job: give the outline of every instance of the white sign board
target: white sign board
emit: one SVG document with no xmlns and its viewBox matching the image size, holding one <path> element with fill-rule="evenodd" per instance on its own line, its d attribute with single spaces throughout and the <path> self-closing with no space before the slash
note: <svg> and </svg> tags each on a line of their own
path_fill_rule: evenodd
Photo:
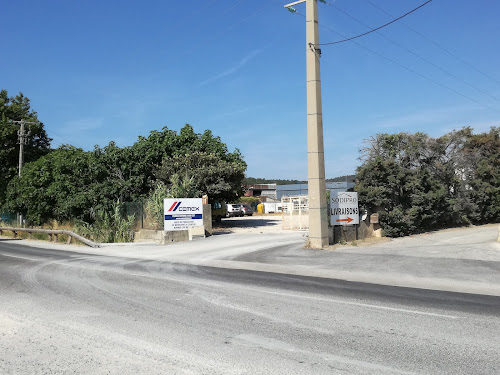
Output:
<svg viewBox="0 0 500 375">
<path fill-rule="evenodd" d="M 164 199 L 164 230 L 168 231 L 185 230 L 189 228 L 203 226 L 203 204 L 201 198 L 174 198 L 172 199 Z"/>
<path fill-rule="evenodd" d="M 330 191 L 330 205 L 331 225 L 342 225 L 359 224 L 358 193 L 352 192 L 340 192 Z"/>
</svg>

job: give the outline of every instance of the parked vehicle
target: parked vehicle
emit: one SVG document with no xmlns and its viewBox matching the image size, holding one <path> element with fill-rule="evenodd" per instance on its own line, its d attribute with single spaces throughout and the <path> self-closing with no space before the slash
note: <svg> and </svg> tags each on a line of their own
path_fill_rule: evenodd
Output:
<svg viewBox="0 0 500 375">
<path fill-rule="evenodd" d="M 222 218 L 227 216 L 227 208 L 225 203 L 217 201 L 213 201 L 211 205 L 212 211 L 212 220 L 218 223 L 220 223 Z"/>
<path fill-rule="evenodd" d="M 242 205 L 240 204 L 227 204 L 227 210 L 226 217 L 230 217 L 243 216 L 244 214 L 242 210 Z"/>
<path fill-rule="evenodd" d="M 250 205 L 246 204 L 242 204 L 242 208 L 241 209 L 244 215 L 251 216 L 253 215 L 254 211 Z"/>
</svg>

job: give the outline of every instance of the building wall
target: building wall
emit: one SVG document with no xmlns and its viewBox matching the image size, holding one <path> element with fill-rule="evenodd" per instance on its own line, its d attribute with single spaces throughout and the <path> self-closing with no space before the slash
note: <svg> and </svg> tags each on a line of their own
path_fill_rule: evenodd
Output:
<svg viewBox="0 0 500 375">
<path fill-rule="evenodd" d="M 274 199 L 276 199 L 276 184 L 255 184 L 253 185 L 249 185 L 245 186 L 246 191 L 245 192 L 245 196 L 251 197 L 252 196 L 261 196 L 268 197 Z"/>
<path fill-rule="evenodd" d="M 308 195 L 308 184 L 292 184 L 288 185 L 277 185 L 276 196 L 279 201 L 284 196 L 297 196 Z M 329 190 L 346 191 L 354 187 L 354 182 L 326 182 L 326 189 Z"/>
</svg>

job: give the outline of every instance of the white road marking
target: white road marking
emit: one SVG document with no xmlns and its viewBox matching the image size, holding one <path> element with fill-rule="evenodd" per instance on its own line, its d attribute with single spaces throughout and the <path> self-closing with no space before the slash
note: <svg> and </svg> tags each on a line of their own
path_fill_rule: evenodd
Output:
<svg viewBox="0 0 500 375">
<path fill-rule="evenodd" d="M 354 366 L 375 370 L 400 374 L 414 375 L 417 373 L 403 371 L 395 368 L 359 360 L 356 359 L 324 352 L 315 352 L 301 349 L 283 341 L 268 337 L 252 334 L 241 334 L 234 338 L 235 343 L 261 348 L 271 351 L 280 351 L 304 354 L 304 355 L 320 357 L 325 360 L 339 363 Z"/>
<path fill-rule="evenodd" d="M 398 312 L 449 319 L 465 319 L 464 317 L 435 313 L 397 308 L 376 305 L 357 302 L 346 301 L 335 299 L 301 295 L 290 293 L 283 293 L 268 291 L 261 289 L 257 289 L 253 287 L 242 287 L 244 288 L 259 291 L 257 292 L 287 297 L 300 298 L 318 301 L 342 304 L 375 309 Z M 208 282 L 195 282 L 184 280 L 180 281 L 173 278 L 158 276 L 147 274 L 143 274 L 95 267 L 91 267 L 78 264 L 69 264 L 64 261 L 55 262 L 52 264 L 58 264 L 64 266 L 81 268 L 104 272 L 111 272 L 134 276 L 153 279 L 174 281 L 179 282 L 192 283 L 204 285 L 211 284 Z M 35 259 L 23 258 L 24 259 L 35 261 Z M 84 259 L 89 259 L 93 257 L 85 257 Z M 10 256 L 16 258 L 16 256 Z"/>
<path fill-rule="evenodd" d="M 1 253 L 0 255 L 3 256 L 14 258 L 23 259 L 33 261 L 41 261 L 41 259 L 31 258 L 21 256 L 9 255 Z"/>
<path fill-rule="evenodd" d="M 429 316 L 446 318 L 449 319 L 463 319 L 463 317 L 442 314 L 426 312 L 416 310 L 412 310 L 397 308 L 388 307 L 375 305 L 356 302 L 343 301 L 337 299 L 325 298 L 309 296 L 287 293 L 282 293 L 267 291 L 261 291 L 264 293 L 282 296 L 288 297 L 301 298 L 319 301 L 336 303 L 356 306 L 363 307 L 393 311 L 407 313 Z"/>
</svg>

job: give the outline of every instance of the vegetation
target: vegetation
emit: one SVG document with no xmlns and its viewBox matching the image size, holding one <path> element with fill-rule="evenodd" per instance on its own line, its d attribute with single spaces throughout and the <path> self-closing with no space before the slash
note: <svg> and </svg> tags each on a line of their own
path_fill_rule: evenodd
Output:
<svg viewBox="0 0 500 375">
<path fill-rule="evenodd" d="M 180 154 L 171 156 L 164 158 L 161 165 L 155 174 L 157 180 L 161 181 L 168 185 L 176 186 L 172 178 L 182 176 L 186 181 L 191 180 L 193 191 L 189 191 L 187 195 L 181 196 L 196 197 L 201 197 L 202 194 L 208 194 L 211 200 L 217 200 L 229 202 L 234 201 L 239 196 L 243 195 L 242 182 L 246 168 L 246 164 L 243 160 L 239 152 L 232 153 L 222 152 L 215 153 L 210 151 L 196 151 L 189 154 Z"/>
<path fill-rule="evenodd" d="M 243 185 L 267 184 L 287 185 L 294 184 L 307 183 L 307 180 L 297 180 L 275 179 L 270 179 L 250 177 L 246 177 L 243 181 Z M 346 175 L 345 176 L 341 176 L 333 178 L 327 179 L 326 178 L 326 182 L 342 182 L 347 181 L 354 182 L 356 175 Z"/>
<path fill-rule="evenodd" d="M 19 126 L 10 122 L 23 119 L 37 124 L 31 124 L 26 126 L 26 130 L 28 134 L 24 151 L 24 161 L 27 163 L 36 160 L 49 152 L 50 144 L 51 139 L 46 134 L 43 123 L 38 123 L 37 113 L 30 108 L 30 100 L 20 93 L 14 97 L 9 97 L 7 90 L 0 90 L 0 146 L 0 208 L 5 202 L 7 185 L 18 173 L 19 150 L 18 139 L 18 134 Z"/>
<path fill-rule="evenodd" d="M 254 208 L 256 208 L 257 205 L 261 203 L 260 199 L 256 197 L 241 197 L 239 200 L 239 202 L 243 204 L 247 204 L 253 207 Z"/>
<path fill-rule="evenodd" d="M 164 198 L 189 197 L 195 197 L 199 194 L 196 189 L 193 177 L 187 177 L 181 178 L 178 174 L 174 174 L 170 179 L 172 183 L 168 186 L 161 181 L 157 181 L 154 189 L 150 193 L 145 202 L 146 226 L 155 229 L 159 229 L 163 228 L 164 218 Z"/>
<path fill-rule="evenodd" d="M 345 175 L 343 176 L 336 177 L 334 178 L 326 179 L 326 182 L 343 182 L 347 181 L 350 182 L 354 182 L 356 178 L 356 175 Z"/>
<path fill-rule="evenodd" d="M 147 220 L 146 227 L 150 227 L 153 229 L 160 229 L 164 220 L 164 199 L 170 194 L 166 186 L 163 182 L 159 181 L 154 188 L 150 193 L 145 202 L 145 211 Z"/>
<path fill-rule="evenodd" d="M 123 205 L 118 201 L 114 203 L 110 212 L 106 211 L 103 207 L 91 212 L 93 221 L 89 223 L 81 221 L 77 221 L 75 230 L 83 236 L 97 242 L 109 243 L 122 242 L 132 242 L 134 234 L 132 228 L 134 220 L 133 216 L 124 217 L 123 212 Z"/>
<path fill-rule="evenodd" d="M 380 134 L 368 141 L 362 157 L 363 163 L 357 170 L 358 184 L 355 189 L 359 192 L 360 203 L 371 212 L 379 212 L 379 219 L 385 235 L 390 237 L 401 236 L 439 228 L 479 223 L 496 222 L 500 221 L 500 134 L 500 128 L 493 127 L 488 133 L 473 134 L 470 127 L 455 131 L 438 138 L 433 138 L 423 133 Z"/>
<path fill-rule="evenodd" d="M 244 186 L 245 185 L 266 184 L 288 185 L 289 184 L 307 183 L 307 181 L 296 180 L 276 179 L 254 178 L 256 177 L 245 177 L 243 181 Z"/>
<path fill-rule="evenodd" d="M 132 146 L 120 148 L 112 141 L 106 146 L 87 151 L 67 145 L 51 151 L 49 138 L 27 98 L 21 93 L 10 98 L 6 90 L 0 90 L 0 104 L 0 208 L 9 212 L 20 212 L 31 224 L 40 225 L 51 220 L 66 221 L 78 220 L 80 232 L 100 242 L 130 240 L 133 217 L 124 215 L 121 202 L 137 202 L 146 199 L 146 211 L 158 223 L 163 221 L 163 198 L 167 196 L 176 197 L 199 197 L 207 193 L 212 201 L 257 203 L 251 198 L 243 198 L 242 185 L 274 183 L 280 185 L 306 182 L 297 180 L 271 180 L 244 176 L 246 165 L 239 151 L 229 152 L 226 145 L 209 130 L 197 135 L 190 125 L 185 125 L 178 133 L 165 127 L 160 131 L 152 131 L 148 137 L 140 137 Z M 423 133 L 380 134 L 370 139 L 362 152 L 362 164 L 357 170 L 357 187 L 361 205 L 370 212 L 378 212 L 385 236 L 401 236 L 444 227 L 500 221 L 500 127 L 494 127 L 488 132 L 474 135 L 471 128 L 464 128 L 435 139 Z M 37 123 L 29 126 L 22 177 L 18 177 L 18 126 L 12 123 L 21 119 Z M 354 176 L 343 176 L 326 181 L 352 181 Z"/>
<path fill-rule="evenodd" d="M 202 134 L 195 133 L 190 125 L 186 125 L 179 134 L 165 127 L 160 131 L 152 131 L 148 138 L 142 137 L 132 146 L 120 148 L 113 142 L 102 148 L 97 147 L 92 151 L 87 151 L 71 146 L 62 146 L 35 161 L 26 164 L 21 177 L 13 177 L 7 187 L 5 208 L 11 212 L 21 212 L 32 224 L 39 225 L 52 219 L 61 221 L 77 219 L 92 224 L 96 219 L 95 213 L 111 212 L 117 199 L 121 202 L 139 201 L 145 199 L 160 181 L 178 196 L 197 197 L 208 192 L 210 199 L 235 200 L 241 193 L 241 184 L 246 166 L 239 151 L 228 152 L 227 147 L 220 139 L 207 130 Z"/>
</svg>

